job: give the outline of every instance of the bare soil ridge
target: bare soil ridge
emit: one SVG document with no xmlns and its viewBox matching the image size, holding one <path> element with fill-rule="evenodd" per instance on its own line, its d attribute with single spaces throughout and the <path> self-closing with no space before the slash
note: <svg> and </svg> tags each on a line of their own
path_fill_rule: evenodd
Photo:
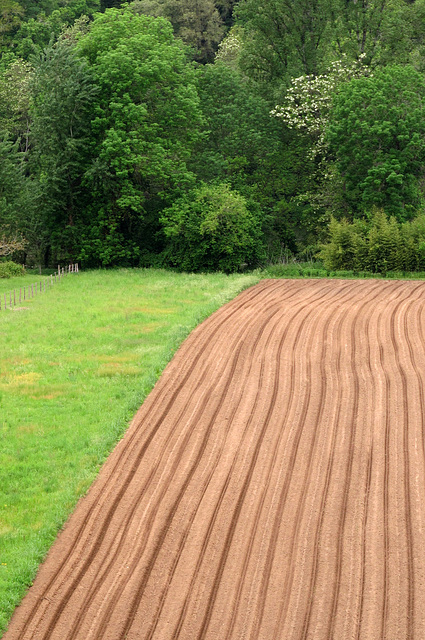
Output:
<svg viewBox="0 0 425 640">
<path fill-rule="evenodd" d="M 104 466 L 88 495 L 80 502 L 40 570 L 37 579 L 14 616 L 3 640 L 346 640 L 423 640 L 425 636 L 425 282 L 270 280 L 245 291 L 199 326 L 185 341 Z"/>
</svg>

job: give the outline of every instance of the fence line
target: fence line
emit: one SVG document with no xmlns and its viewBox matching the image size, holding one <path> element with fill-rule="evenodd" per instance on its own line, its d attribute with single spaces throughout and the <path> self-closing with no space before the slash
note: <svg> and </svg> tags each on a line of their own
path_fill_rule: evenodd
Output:
<svg viewBox="0 0 425 640">
<path fill-rule="evenodd" d="M 35 283 L 21 287 L 0 295 L 0 311 L 4 310 L 11 309 L 22 302 L 31 299 L 35 296 L 51 288 L 64 277 L 72 273 L 79 273 L 79 268 L 78 263 L 68 265 L 67 267 L 61 267 L 59 264 L 57 271 L 46 278 Z"/>
</svg>

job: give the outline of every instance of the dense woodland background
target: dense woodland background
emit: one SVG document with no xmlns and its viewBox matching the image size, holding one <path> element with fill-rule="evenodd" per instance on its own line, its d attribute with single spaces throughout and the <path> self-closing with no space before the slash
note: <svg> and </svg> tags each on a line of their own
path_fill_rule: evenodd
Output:
<svg viewBox="0 0 425 640">
<path fill-rule="evenodd" d="M 30 265 L 52 266 L 69 260 L 87 266 L 171 266 L 186 270 L 220 270 L 228 272 L 295 257 L 307 259 L 317 256 L 330 268 L 365 269 L 384 272 L 389 269 L 425 270 L 425 0 L 135 0 L 127 4 L 112 0 L 0 0 L 0 256 Z"/>
</svg>

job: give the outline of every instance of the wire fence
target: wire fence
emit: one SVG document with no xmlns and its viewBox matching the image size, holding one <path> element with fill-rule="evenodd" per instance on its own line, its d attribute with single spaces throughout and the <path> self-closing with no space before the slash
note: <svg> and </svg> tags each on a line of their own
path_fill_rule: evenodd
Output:
<svg viewBox="0 0 425 640">
<path fill-rule="evenodd" d="M 25 286 L 13 289 L 6 293 L 0 295 L 0 311 L 4 310 L 11 309 L 36 296 L 50 289 L 64 277 L 72 273 L 78 273 L 79 271 L 78 263 L 71 264 L 66 267 L 61 267 L 59 264 L 57 271 L 46 278 Z"/>
</svg>

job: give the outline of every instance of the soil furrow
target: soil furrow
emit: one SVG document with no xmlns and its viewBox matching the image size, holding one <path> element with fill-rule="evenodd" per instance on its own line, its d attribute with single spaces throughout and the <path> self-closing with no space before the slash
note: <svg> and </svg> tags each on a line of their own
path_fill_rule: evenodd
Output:
<svg viewBox="0 0 425 640">
<path fill-rule="evenodd" d="M 275 640 L 424 640 L 425 554 L 423 547 L 425 524 L 425 285 L 416 281 L 265 281 L 238 296 L 195 329 L 180 348 L 103 467 L 88 495 L 81 500 L 48 556 L 26 598 L 18 608 L 2 640 Z"/>
</svg>

